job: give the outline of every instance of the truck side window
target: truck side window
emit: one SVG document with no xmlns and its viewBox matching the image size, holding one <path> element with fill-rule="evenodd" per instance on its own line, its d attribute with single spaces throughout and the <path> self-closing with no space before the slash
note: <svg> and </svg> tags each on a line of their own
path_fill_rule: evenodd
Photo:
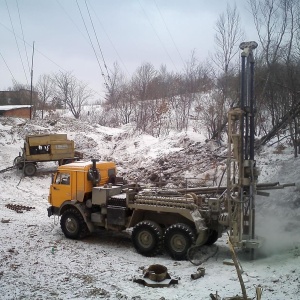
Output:
<svg viewBox="0 0 300 300">
<path fill-rule="evenodd" d="M 59 184 L 69 185 L 70 183 L 70 174 L 68 173 L 59 173 L 56 178 L 56 182 L 54 183 Z"/>
<path fill-rule="evenodd" d="M 39 153 L 39 151 L 38 146 L 30 146 L 29 150 L 30 148 L 29 152 L 30 150 L 30 155 L 34 155 Z"/>
<path fill-rule="evenodd" d="M 48 154 L 50 153 L 49 149 L 50 151 L 50 145 L 39 145 L 38 148 L 38 153 L 41 154 Z"/>
</svg>

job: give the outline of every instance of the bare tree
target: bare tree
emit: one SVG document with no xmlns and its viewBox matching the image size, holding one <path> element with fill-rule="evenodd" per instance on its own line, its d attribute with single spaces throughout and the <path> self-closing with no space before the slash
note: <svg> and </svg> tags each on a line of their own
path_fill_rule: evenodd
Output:
<svg viewBox="0 0 300 300">
<path fill-rule="evenodd" d="M 54 95 L 54 87 L 52 78 L 49 75 L 45 74 L 39 76 L 38 81 L 36 85 L 37 92 L 38 92 L 41 103 L 41 108 L 40 106 L 41 114 L 42 114 L 41 116 L 43 120 L 44 114 L 44 110 L 51 97 Z"/>
<path fill-rule="evenodd" d="M 299 17 L 299 1 L 293 0 L 278 0 L 258 1 L 249 1 L 249 3 L 261 45 L 261 62 L 258 71 L 262 79 L 257 94 L 257 102 L 260 103 L 261 108 L 267 110 L 272 126 L 266 134 L 260 141 L 261 144 L 265 143 L 273 137 L 277 135 L 279 141 L 279 131 L 288 127 L 290 137 L 295 149 L 295 156 L 297 156 L 297 148 L 299 144 L 300 133 L 299 130 L 299 97 L 298 88 L 300 79 L 299 64 L 299 53 L 297 50 L 300 24 Z"/>
<path fill-rule="evenodd" d="M 134 87 L 137 92 L 137 97 L 142 101 L 149 99 L 150 90 L 149 92 L 149 86 L 151 82 L 155 77 L 157 73 L 157 72 L 154 67 L 151 63 L 143 63 L 136 71 L 133 77 L 133 83 Z"/>
<path fill-rule="evenodd" d="M 276 74 L 278 71 L 278 64 L 282 59 L 283 50 L 285 46 L 284 39 L 288 26 L 287 7 L 283 4 L 290 0 L 272 0 L 264 1 L 252 0 L 248 1 L 253 17 L 254 22 L 260 42 L 260 47 L 258 48 L 258 52 L 261 58 L 259 63 L 265 79 L 264 80 L 262 88 L 257 96 L 257 101 L 262 103 L 269 108 L 271 119 L 273 126 L 277 123 L 280 117 L 278 114 L 277 105 L 278 104 L 275 90 L 272 82 L 275 81 Z"/>
<path fill-rule="evenodd" d="M 136 104 L 134 112 L 134 121 L 135 119 L 137 129 L 146 132 L 147 130 L 147 124 L 151 118 L 151 109 L 149 104 L 150 92 L 149 88 L 152 81 L 155 77 L 157 73 L 152 64 L 148 63 L 143 63 L 136 71 L 132 79 L 132 86 L 135 93 Z"/>
<path fill-rule="evenodd" d="M 217 95 L 214 95 L 214 93 L 209 94 L 209 96 L 205 95 L 200 95 L 197 100 L 196 98 L 195 109 L 196 117 L 202 128 L 206 128 L 207 134 L 207 139 L 211 139 L 214 133 L 215 133 L 217 129 L 219 114 L 219 110 L 217 105 L 216 107 L 216 99 L 219 95 L 216 91 Z"/>
<path fill-rule="evenodd" d="M 136 99 L 135 94 L 133 87 L 132 81 L 128 82 L 124 74 L 117 63 L 115 63 L 111 75 L 110 85 L 108 87 L 108 92 L 105 103 L 105 110 L 111 117 L 110 122 L 109 122 L 111 126 L 118 126 L 121 124 L 128 124 L 133 113 L 134 104 Z"/>
<path fill-rule="evenodd" d="M 83 105 L 87 103 L 87 100 L 91 98 L 92 96 L 92 92 L 89 88 L 87 84 L 73 80 L 70 85 L 69 92 L 67 98 L 67 106 L 75 118 L 78 119 L 80 116 L 82 111 Z"/>
<path fill-rule="evenodd" d="M 79 81 L 73 76 L 71 72 L 64 73 L 60 72 L 60 73 L 54 75 L 54 83 L 56 86 L 56 98 L 61 100 L 62 103 L 64 103 L 64 107 L 69 109 L 75 118 L 77 119 L 80 117 L 83 106 L 92 95 L 92 91 L 88 87 L 88 85 L 84 83 Z"/>
<path fill-rule="evenodd" d="M 233 106 L 237 99 L 236 94 L 232 95 L 231 96 L 230 91 L 236 91 L 236 87 L 229 85 L 237 83 L 232 78 L 236 77 L 237 63 L 234 59 L 239 50 L 238 46 L 244 35 L 240 25 L 240 17 L 235 4 L 232 9 L 228 3 L 226 10 L 226 13 L 222 13 L 219 17 L 216 23 L 216 32 L 215 36 L 216 50 L 212 58 L 219 71 L 215 73 L 217 78 L 216 83 L 216 87 L 218 91 L 215 95 L 215 104 L 217 108 L 218 116 L 215 120 L 218 123 L 210 128 L 215 128 L 215 130 L 210 137 L 214 139 L 221 140 L 221 134 L 227 123 L 227 116 L 226 112 L 229 107 Z M 211 115 L 211 112 L 206 115 Z"/>
<path fill-rule="evenodd" d="M 287 9 L 286 5 L 289 0 L 269 0 L 265 1 L 253 0 L 248 1 L 253 16 L 254 22 L 258 35 L 261 46 L 263 50 L 263 56 L 268 66 L 278 61 L 280 55 L 280 51 L 284 41 L 284 37 L 287 29 L 288 24 L 288 20 Z"/>
<path fill-rule="evenodd" d="M 75 78 L 72 74 L 72 72 L 61 72 L 60 70 L 60 72 L 53 75 L 54 85 L 55 83 L 55 89 L 56 99 L 59 99 L 61 103 L 62 107 L 67 108 L 67 102 L 68 96 L 70 92 L 70 88 L 73 83 L 76 79 Z"/>
<path fill-rule="evenodd" d="M 134 92 L 132 88 L 132 84 L 128 83 L 130 84 L 124 84 L 122 87 L 120 95 L 120 100 L 118 106 L 119 113 L 121 120 L 122 124 L 128 124 L 130 121 L 133 114 L 135 103 Z"/>
<path fill-rule="evenodd" d="M 238 46 L 242 39 L 244 34 L 241 28 L 240 19 L 239 14 L 235 4 L 232 9 L 229 4 L 227 4 L 226 13 L 221 13 L 217 21 L 215 29 L 216 31 L 215 37 L 215 41 L 217 48 L 216 52 L 214 54 L 213 59 L 215 63 L 221 71 L 223 73 L 227 74 L 233 66 L 231 64 L 234 58 L 239 50 Z"/>
<path fill-rule="evenodd" d="M 119 100 L 120 92 L 121 87 L 123 86 L 125 82 L 125 78 L 124 74 L 121 70 L 119 65 L 116 61 L 113 66 L 113 70 L 111 72 L 110 79 L 110 83 L 107 87 L 108 91 L 106 98 L 106 103 L 112 104 L 113 105 L 117 104 L 118 100 Z"/>
</svg>

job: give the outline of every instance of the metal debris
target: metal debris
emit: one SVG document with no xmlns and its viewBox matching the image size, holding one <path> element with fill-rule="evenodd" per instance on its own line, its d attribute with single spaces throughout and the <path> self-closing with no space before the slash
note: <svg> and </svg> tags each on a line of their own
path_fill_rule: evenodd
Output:
<svg viewBox="0 0 300 300">
<path fill-rule="evenodd" d="M 9 223 L 10 221 L 10 219 L 3 219 L 2 217 L 1 222 L 2 223 Z"/>
<path fill-rule="evenodd" d="M 167 275 L 167 269 L 165 266 L 157 264 L 153 265 L 150 265 L 147 270 L 146 268 L 144 271 L 144 277 L 147 278 L 148 278 L 153 281 L 160 282 L 166 279 Z"/>
<path fill-rule="evenodd" d="M 14 204 L 6 204 L 5 207 L 6 207 L 17 212 L 18 213 L 23 213 L 25 211 L 29 211 L 33 209 L 35 209 L 35 207 L 31 207 L 22 205 Z"/>
<path fill-rule="evenodd" d="M 193 274 L 191 274 L 191 278 L 194 280 L 200 278 L 200 277 L 204 277 L 205 273 L 205 268 L 203 267 L 199 267 L 197 270 L 197 272 Z"/>
<path fill-rule="evenodd" d="M 210 296 L 212 300 L 221 300 L 221 298 L 216 291 L 216 294 L 212 294 L 211 292 Z"/>
<path fill-rule="evenodd" d="M 150 265 L 147 270 L 146 268 L 143 272 L 144 274 L 143 278 L 134 278 L 133 281 L 138 283 L 143 284 L 146 286 L 153 287 L 166 287 L 172 284 L 178 284 L 178 280 L 176 279 L 171 279 L 170 275 L 168 274 L 167 269 L 165 266 L 157 264 L 154 265 Z"/>
</svg>

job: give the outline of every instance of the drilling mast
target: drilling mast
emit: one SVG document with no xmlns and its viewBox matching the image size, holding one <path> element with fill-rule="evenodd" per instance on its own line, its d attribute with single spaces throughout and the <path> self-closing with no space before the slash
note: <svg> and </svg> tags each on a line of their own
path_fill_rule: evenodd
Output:
<svg viewBox="0 0 300 300">
<path fill-rule="evenodd" d="M 240 106 L 229 111 L 228 116 L 228 148 L 227 171 L 227 193 L 228 219 L 230 240 L 234 247 L 250 248 L 253 257 L 253 249 L 261 247 L 263 239 L 255 236 L 255 200 L 258 172 L 254 158 L 254 139 L 255 129 L 254 120 L 256 108 L 254 94 L 254 63 L 253 51 L 258 46 L 256 42 L 253 41 L 249 42 L 244 42 L 240 44 L 241 54 L 241 81 Z"/>
</svg>

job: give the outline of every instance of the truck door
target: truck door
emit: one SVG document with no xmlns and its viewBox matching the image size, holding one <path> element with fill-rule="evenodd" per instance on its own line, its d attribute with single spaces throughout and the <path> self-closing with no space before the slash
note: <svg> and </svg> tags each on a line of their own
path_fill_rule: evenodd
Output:
<svg viewBox="0 0 300 300">
<path fill-rule="evenodd" d="M 70 173 L 66 172 L 58 172 L 51 186 L 51 204 L 56 207 L 60 207 L 63 202 L 67 200 L 72 200 L 71 191 L 71 180 Z"/>
</svg>

